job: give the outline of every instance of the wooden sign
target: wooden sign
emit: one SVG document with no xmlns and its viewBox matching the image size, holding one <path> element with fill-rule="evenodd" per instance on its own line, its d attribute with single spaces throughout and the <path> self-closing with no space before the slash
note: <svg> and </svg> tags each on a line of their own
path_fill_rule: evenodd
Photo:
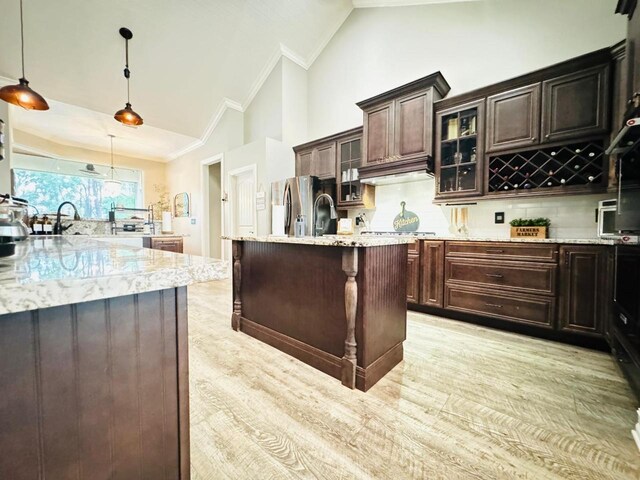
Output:
<svg viewBox="0 0 640 480">
<path fill-rule="evenodd" d="M 547 227 L 511 227 L 511 238 L 547 238 Z"/>
<path fill-rule="evenodd" d="M 414 232 L 418 230 L 420 222 L 419 218 L 416 214 L 405 209 L 406 202 L 402 201 L 401 204 L 402 209 L 401 213 L 396 216 L 393 223 L 394 230 L 397 232 Z"/>
</svg>

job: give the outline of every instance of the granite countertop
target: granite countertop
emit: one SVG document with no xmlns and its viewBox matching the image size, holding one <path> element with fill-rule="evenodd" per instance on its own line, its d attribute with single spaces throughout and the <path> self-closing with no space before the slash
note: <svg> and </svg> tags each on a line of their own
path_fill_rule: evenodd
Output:
<svg viewBox="0 0 640 480">
<path fill-rule="evenodd" d="M 424 236 L 411 236 L 415 240 L 435 240 L 458 241 L 491 242 L 539 243 L 564 244 L 584 244 L 607 245 L 614 245 L 621 242 L 611 239 L 592 238 L 582 239 L 541 238 L 503 238 L 475 236 L 462 237 L 430 235 Z"/>
<path fill-rule="evenodd" d="M 412 243 L 415 239 L 411 237 L 397 236 L 367 236 L 345 235 L 326 235 L 318 237 L 309 236 L 303 237 L 273 236 L 269 235 L 256 237 L 244 236 L 223 237 L 224 239 L 238 241 L 250 241 L 257 242 L 280 243 L 322 246 L 345 247 L 370 247 L 405 244 Z"/>
<path fill-rule="evenodd" d="M 145 292 L 190 285 L 195 283 L 228 278 L 228 263 L 209 258 L 102 242 L 85 236 L 57 236 L 44 238 L 33 237 L 23 242 L 17 242 L 16 255 L 0 258 L 0 315 Z"/>
</svg>

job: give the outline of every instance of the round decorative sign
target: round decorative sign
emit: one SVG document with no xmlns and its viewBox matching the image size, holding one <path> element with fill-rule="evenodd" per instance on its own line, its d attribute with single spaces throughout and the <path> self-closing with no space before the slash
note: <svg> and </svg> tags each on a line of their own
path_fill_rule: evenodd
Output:
<svg viewBox="0 0 640 480">
<path fill-rule="evenodd" d="M 416 214 L 405 209 L 406 202 L 402 201 L 401 204 L 402 212 L 396 216 L 393 223 L 394 230 L 397 232 L 414 232 L 418 230 L 420 222 L 419 218 Z"/>
</svg>

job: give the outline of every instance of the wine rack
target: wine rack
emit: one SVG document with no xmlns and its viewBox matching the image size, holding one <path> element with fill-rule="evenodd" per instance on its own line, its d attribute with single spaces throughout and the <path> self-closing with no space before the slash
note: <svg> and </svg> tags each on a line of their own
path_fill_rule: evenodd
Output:
<svg viewBox="0 0 640 480">
<path fill-rule="evenodd" d="M 545 189 L 550 189 L 591 185 L 601 185 L 605 174 L 605 158 L 603 142 L 583 142 L 574 144 L 555 147 L 551 147 L 516 153 L 496 155 L 489 157 L 488 174 L 488 192 L 493 193 L 524 190 Z"/>
</svg>

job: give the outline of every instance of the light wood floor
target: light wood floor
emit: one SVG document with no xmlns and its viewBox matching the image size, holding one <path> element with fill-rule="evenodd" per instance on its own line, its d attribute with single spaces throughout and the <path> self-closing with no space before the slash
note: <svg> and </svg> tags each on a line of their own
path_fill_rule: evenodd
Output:
<svg viewBox="0 0 640 480">
<path fill-rule="evenodd" d="M 367 393 L 343 388 L 340 382 L 242 333 L 230 329 L 231 295 L 230 282 L 214 282 L 189 288 L 192 479 L 287 479 L 310 478 L 335 479 L 500 479 L 505 478 L 640 479 L 640 454 L 629 434 L 635 419 L 636 401 L 609 355 L 602 353 L 410 312 L 404 361 Z"/>
</svg>

